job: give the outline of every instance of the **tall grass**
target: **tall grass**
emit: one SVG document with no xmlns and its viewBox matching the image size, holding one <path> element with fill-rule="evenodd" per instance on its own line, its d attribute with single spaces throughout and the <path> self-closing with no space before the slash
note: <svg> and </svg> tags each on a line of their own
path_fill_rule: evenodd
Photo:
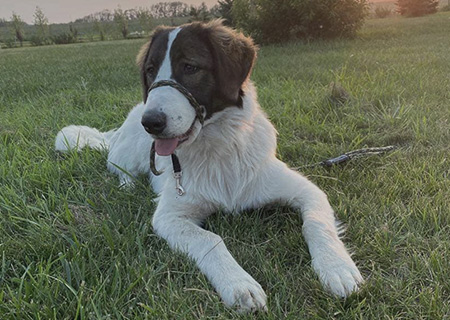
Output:
<svg viewBox="0 0 450 320">
<path fill-rule="evenodd" d="M 267 314 L 239 315 L 225 308 L 208 282 L 187 258 L 170 250 L 165 242 L 154 236 L 150 223 L 154 196 L 144 176 L 133 190 L 118 189 L 118 180 L 105 169 L 106 154 L 91 150 L 61 156 L 53 151 L 53 140 L 59 128 L 72 123 L 89 125 L 104 130 L 119 126 L 132 106 L 141 100 L 139 77 L 134 58 L 144 40 L 105 42 L 17 49 L 0 51 L 0 312 L 2 319 L 192 319 L 209 317 L 216 319 L 242 318 L 281 319 L 442 319 L 450 317 L 448 273 L 450 269 L 450 194 L 449 186 L 450 96 L 449 13 L 441 13 L 429 17 L 410 19 L 390 18 L 368 21 L 356 40 L 303 43 L 262 47 L 253 76 L 259 90 L 260 102 L 279 131 L 279 157 L 294 167 L 315 162 L 356 148 L 394 144 L 399 148 L 391 154 L 353 161 L 341 167 L 304 169 L 304 173 L 327 192 L 338 217 L 347 224 L 346 240 L 367 281 L 361 291 L 344 301 L 331 296 L 322 289 L 310 266 L 310 258 L 301 233 L 301 221 L 296 213 L 281 207 L 256 210 L 239 216 L 224 216 L 219 213 L 207 221 L 206 228 L 221 235 L 238 262 L 262 284 L 269 297 Z M 350 98 L 345 104 L 334 104 L 329 100 L 331 82 L 339 83 L 348 91 Z"/>
</svg>

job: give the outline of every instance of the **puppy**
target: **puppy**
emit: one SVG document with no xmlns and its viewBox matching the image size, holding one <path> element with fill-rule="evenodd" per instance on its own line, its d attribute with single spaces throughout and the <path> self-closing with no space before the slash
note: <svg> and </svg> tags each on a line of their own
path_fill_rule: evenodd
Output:
<svg viewBox="0 0 450 320">
<path fill-rule="evenodd" d="M 238 264 L 227 249 L 221 237 L 199 227 L 207 217 L 220 209 L 225 212 L 236 213 L 276 202 L 291 206 L 300 212 L 303 220 L 303 231 L 312 259 L 312 265 L 324 287 L 337 296 L 344 297 L 356 290 L 363 281 L 361 275 L 338 235 L 337 221 L 325 194 L 315 185 L 297 172 L 290 169 L 276 157 L 276 131 L 258 104 L 256 90 L 249 78 L 257 53 L 252 40 L 222 25 L 220 21 L 206 23 L 193 23 L 174 28 L 159 27 L 154 33 L 150 42 L 144 45 L 137 59 L 140 67 L 144 102 L 134 107 L 120 128 L 104 133 L 85 126 L 69 126 L 61 130 L 56 137 L 56 149 L 61 151 L 88 146 L 108 150 L 108 169 L 119 175 L 121 185 L 131 185 L 135 176 L 141 173 L 149 174 L 151 185 L 158 194 L 158 204 L 152 220 L 154 231 L 168 242 L 172 248 L 184 252 L 197 263 L 198 268 L 205 274 L 227 306 L 243 311 L 266 310 L 266 295 L 259 283 Z M 153 143 L 156 154 L 155 165 L 162 175 L 151 174 L 148 155 Z M 171 156 L 176 154 L 181 166 L 182 176 L 173 177 Z"/>
</svg>

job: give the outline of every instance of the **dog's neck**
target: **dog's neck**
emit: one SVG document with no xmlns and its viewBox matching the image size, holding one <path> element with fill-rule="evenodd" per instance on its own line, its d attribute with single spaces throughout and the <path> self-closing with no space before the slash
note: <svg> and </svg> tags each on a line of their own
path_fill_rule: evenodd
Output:
<svg viewBox="0 0 450 320">
<path fill-rule="evenodd" d="M 190 144 L 185 146 L 181 146 L 177 153 L 184 171 L 191 164 L 196 163 L 200 166 L 213 163 L 221 162 L 232 157 L 239 157 L 239 162 L 247 159 L 246 154 L 253 153 L 252 159 L 258 158 L 262 161 L 269 156 L 274 156 L 276 148 L 276 131 L 258 104 L 256 89 L 251 81 L 247 81 L 242 88 L 244 93 L 242 107 L 229 107 L 222 111 L 215 114 L 209 119 L 205 123 L 198 136 L 195 141 Z M 199 161 L 204 163 L 199 164 Z"/>
<path fill-rule="evenodd" d="M 207 120 L 204 126 L 194 142 L 190 144 L 180 146 L 177 153 L 183 173 L 181 180 L 182 185 L 186 191 L 186 199 L 209 196 L 202 200 L 205 203 L 218 203 L 227 211 L 232 211 L 238 208 L 246 186 L 250 185 L 258 176 L 258 172 L 269 163 L 273 163 L 276 149 L 276 130 L 269 121 L 257 102 L 256 92 L 253 84 L 249 82 L 244 88 L 243 104 L 242 108 L 234 107 L 229 107 Z M 175 184 L 172 175 L 168 175 L 169 181 L 166 188 L 173 188 Z"/>
<path fill-rule="evenodd" d="M 192 156 L 198 157 L 199 153 L 209 157 L 222 152 L 227 153 L 227 149 L 234 144 L 233 139 L 243 139 L 242 134 L 238 137 L 235 133 L 237 130 L 242 131 L 241 126 L 251 126 L 259 107 L 256 98 L 256 92 L 252 83 L 249 82 L 244 85 L 243 103 L 242 107 L 234 106 L 230 106 L 219 112 L 214 113 L 211 118 L 206 120 L 203 127 L 194 142 L 188 145 L 180 147 L 178 154 L 181 158 Z"/>
</svg>

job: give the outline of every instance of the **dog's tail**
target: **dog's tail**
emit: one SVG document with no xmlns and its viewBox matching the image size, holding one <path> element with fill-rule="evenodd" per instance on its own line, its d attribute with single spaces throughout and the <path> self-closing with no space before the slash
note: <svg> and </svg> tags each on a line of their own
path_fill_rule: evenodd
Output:
<svg viewBox="0 0 450 320">
<path fill-rule="evenodd" d="M 79 151 L 85 147 L 89 147 L 100 150 L 108 150 L 111 143 L 114 137 L 116 129 L 111 130 L 107 132 L 101 132 L 94 128 L 83 126 L 70 125 L 70 126 L 65 127 L 57 134 L 55 142 L 55 149 L 58 151 L 64 151 L 75 150 Z"/>
</svg>

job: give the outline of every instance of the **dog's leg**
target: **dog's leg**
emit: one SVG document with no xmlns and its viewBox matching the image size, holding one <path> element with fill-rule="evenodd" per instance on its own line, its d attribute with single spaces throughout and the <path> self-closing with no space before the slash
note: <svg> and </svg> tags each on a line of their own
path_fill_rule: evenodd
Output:
<svg viewBox="0 0 450 320">
<path fill-rule="evenodd" d="M 185 202 L 177 203 L 178 198 L 168 202 L 163 195 L 153 218 L 153 226 L 156 233 L 167 241 L 172 248 L 180 250 L 196 261 L 198 267 L 208 278 L 227 306 L 234 307 L 243 312 L 261 310 L 266 310 L 266 296 L 260 285 L 236 262 L 227 249 L 221 237 L 198 226 L 203 217 L 199 217 L 199 212 L 205 210 Z"/>
<path fill-rule="evenodd" d="M 311 255 L 313 267 L 323 285 L 336 295 L 343 297 L 358 289 L 358 285 L 363 282 L 363 278 L 339 237 L 338 222 L 324 192 L 307 179 L 298 173 L 290 169 L 283 163 L 277 160 L 266 172 L 259 184 L 264 191 L 264 198 L 263 202 L 267 203 L 280 201 L 300 210 L 302 214 L 303 224 L 303 233 Z"/>
</svg>

